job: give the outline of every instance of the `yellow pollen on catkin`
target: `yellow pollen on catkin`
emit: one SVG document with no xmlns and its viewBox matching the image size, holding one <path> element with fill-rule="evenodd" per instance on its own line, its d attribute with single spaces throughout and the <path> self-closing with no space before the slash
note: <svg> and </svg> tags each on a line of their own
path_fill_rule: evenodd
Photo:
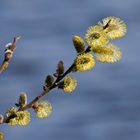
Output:
<svg viewBox="0 0 140 140">
<path fill-rule="evenodd" d="M 18 111 L 17 108 L 13 107 L 9 109 L 8 110 L 5 115 L 4 117 L 5 121 L 9 124 L 8 125 L 12 126 L 17 125 L 23 125 L 21 126 L 27 125 L 30 121 L 30 112 L 26 111 L 28 110 L 22 111 Z"/>
<path fill-rule="evenodd" d="M 12 118 L 14 119 L 10 119 L 8 123 L 8 125 L 12 126 L 17 125 L 17 121 L 16 118 Z"/>
<path fill-rule="evenodd" d="M 63 88 L 64 92 L 69 93 L 73 92 L 77 86 L 77 80 L 72 77 L 68 76 L 64 78 Z"/>
<path fill-rule="evenodd" d="M 47 101 L 42 101 L 42 103 L 41 101 L 35 109 L 34 107 L 35 113 L 36 111 L 36 116 L 40 118 L 44 118 L 49 116 L 52 112 L 52 105 Z"/>
<path fill-rule="evenodd" d="M 120 49 L 120 48 L 113 44 L 109 44 L 103 48 L 110 49 L 112 49 L 110 50 L 114 53 L 112 54 L 111 54 L 100 52 L 102 53 L 98 52 L 95 52 L 96 58 L 98 61 L 103 62 L 114 63 L 118 61 L 122 58 L 122 53 Z"/>
<path fill-rule="evenodd" d="M 81 53 L 83 54 L 79 54 L 75 60 L 75 64 L 76 70 L 81 72 L 85 71 L 89 71 L 91 69 L 95 66 L 95 61 L 93 55 L 89 53 Z"/>
<path fill-rule="evenodd" d="M 30 112 L 26 110 L 24 111 L 19 111 L 18 110 L 16 119 L 18 124 L 23 126 L 27 125 L 30 121 Z"/>
<path fill-rule="evenodd" d="M 17 110 L 18 109 L 14 107 L 10 107 L 12 108 L 8 109 L 4 117 L 5 123 L 6 121 L 8 125 L 13 126 L 17 124 L 16 116 Z"/>
<path fill-rule="evenodd" d="M 108 43 L 109 39 L 107 38 L 107 34 L 106 33 L 103 29 L 103 27 L 96 25 L 94 26 L 90 26 L 87 30 L 85 36 L 85 40 L 89 47 L 90 45 L 91 48 L 94 47 L 102 46 Z"/>
<path fill-rule="evenodd" d="M 101 53 L 99 54 L 103 53 L 101 54 L 106 54 L 110 55 L 114 53 L 113 52 L 112 49 L 104 46 L 105 47 L 94 47 L 90 50 L 93 51 L 95 53 Z"/>
<path fill-rule="evenodd" d="M 125 35 L 127 31 L 127 29 L 126 25 L 123 20 L 119 19 L 121 18 L 112 17 L 109 17 L 105 18 L 101 21 L 103 21 L 103 26 L 106 26 L 107 23 L 108 25 L 105 30 L 105 31 L 107 34 L 108 38 L 112 40 L 118 38 L 119 38 Z"/>
</svg>

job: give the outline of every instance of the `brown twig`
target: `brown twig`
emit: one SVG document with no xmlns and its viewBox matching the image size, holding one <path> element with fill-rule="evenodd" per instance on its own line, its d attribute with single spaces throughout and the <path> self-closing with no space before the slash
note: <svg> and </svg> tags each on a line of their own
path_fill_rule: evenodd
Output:
<svg viewBox="0 0 140 140">
<path fill-rule="evenodd" d="M 9 61 L 12 59 L 14 50 L 16 49 L 16 44 L 17 42 L 20 38 L 20 36 L 16 37 L 14 37 L 13 42 L 6 45 L 5 54 L 4 55 L 4 59 L 0 67 L 0 73 L 2 73 L 9 65 Z"/>
<path fill-rule="evenodd" d="M 55 88 L 56 88 L 59 82 L 67 75 L 72 72 L 72 71 L 75 66 L 74 62 L 65 72 L 64 74 L 58 77 L 57 78 L 52 85 L 53 86 L 48 87 L 47 90 L 42 91 L 40 95 L 35 98 L 29 103 L 25 106 L 20 108 L 19 109 L 20 112 L 22 109 L 22 111 L 33 107 L 36 102 L 37 102 L 50 91 Z M 89 46 L 85 51 L 85 53 L 87 53 L 91 51 Z"/>
</svg>

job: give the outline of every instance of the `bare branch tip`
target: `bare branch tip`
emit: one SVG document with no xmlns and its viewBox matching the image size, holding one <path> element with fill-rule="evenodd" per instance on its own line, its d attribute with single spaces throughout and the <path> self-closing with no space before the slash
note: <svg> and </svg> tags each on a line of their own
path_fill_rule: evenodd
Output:
<svg viewBox="0 0 140 140">
<path fill-rule="evenodd" d="M 14 38 L 14 42 L 16 42 L 21 39 L 21 36 L 15 36 Z"/>
</svg>

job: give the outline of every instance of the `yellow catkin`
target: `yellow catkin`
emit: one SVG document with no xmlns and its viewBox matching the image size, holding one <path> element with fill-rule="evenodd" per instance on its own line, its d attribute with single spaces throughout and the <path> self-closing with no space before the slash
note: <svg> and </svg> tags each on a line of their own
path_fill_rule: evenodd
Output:
<svg viewBox="0 0 140 140">
<path fill-rule="evenodd" d="M 103 29 L 103 27 L 96 25 L 94 26 L 90 26 L 87 30 L 85 36 L 85 40 L 88 45 L 88 46 L 93 47 L 102 46 L 108 43 L 109 40 L 106 33 Z"/>
<path fill-rule="evenodd" d="M 113 44 L 108 44 L 108 45 L 104 47 L 107 49 L 111 49 L 113 53 L 114 54 L 101 53 L 97 52 L 96 54 L 95 52 L 96 58 L 97 60 L 101 62 L 115 63 L 115 62 L 119 61 L 122 57 L 122 53 L 120 49 L 120 48 Z"/>
<path fill-rule="evenodd" d="M 40 118 L 44 118 L 49 116 L 52 112 L 52 105 L 47 101 L 42 101 L 42 103 L 41 101 L 35 109 L 34 107 L 36 114 L 36 116 Z"/>
<path fill-rule="evenodd" d="M 73 78 L 69 76 L 68 76 L 64 78 L 64 82 L 63 85 L 64 83 L 63 88 L 64 92 L 69 93 L 73 92 L 77 86 L 77 80 L 76 80 Z"/>
<path fill-rule="evenodd" d="M 26 110 L 24 111 L 19 111 L 18 110 L 16 119 L 18 124 L 23 126 L 27 125 L 30 121 L 30 112 Z"/>
<path fill-rule="evenodd" d="M 126 25 L 123 20 L 119 19 L 121 18 L 111 17 L 106 17 L 108 18 L 104 18 L 103 21 L 103 26 L 105 26 L 108 22 L 108 25 L 106 29 L 105 30 L 105 31 L 107 34 L 109 38 L 110 39 L 114 39 L 119 38 L 125 35 L 127 31 L 127 29 Z"/>
<path fill-rule="evenodd" d="M 112 49 L 104 46 L 105 47 L 93 47 L 91 50 L 95 53 L 99 53 L 102 54 L 100 53 L 105 54 L 111 54 L 109 55 L 113 54 L 113 53 Z"/>
<path fill-rule="evenodd" d="M 28 124 L 30 121 L 30 112 L 26 111 L 28 110 L 22 111 L 18 111 L 17 108 L 13 107 L 9 109 L 8 110 L 5 115 L 4 118 L 6 122 L 8 118 L 8 123 L 7 121 L 8 125 L 13 126 L 18 124 L 23 126 Z M 10 120 L 9 117 L 10 117 L 12 116 L 12 117 Z"/>
<path fill-rule="evenodd" d="M 89 53 L 81 53 L 83 54 L 79 54 L 75 60 L 75 64 L 76 70 L 81 72 L 88 71 L 94 67 L 95 65 L 95 61 L 93 55 Z"/>
<path fill-rule="evenodd" d="M 8 125 L 13 126 L 17 124 L 17 122 L 15 118 L 16 117 L 17 109 L 18 108 L 12 107 L 9 109 L 8 109 L 4 117 L 4 119 L 6 122 L 8 118 L 8 123 L 7 121 Z M 9 121 L 9 117 L 11 116 L 15 116 L 15 117 L 10 119 Z"/>
<path fill-rule="evenodd" d="M 1 131 L 0 133 L 0 140 L 2 140 L 4 137 L 4 135 Z"/>
<path fill-rule="evenodd" d="M 17 125 L 17 122 L 16 117 L 14 118 L 9 120 L 8 125 L 12 126 Z"/>
</svg>

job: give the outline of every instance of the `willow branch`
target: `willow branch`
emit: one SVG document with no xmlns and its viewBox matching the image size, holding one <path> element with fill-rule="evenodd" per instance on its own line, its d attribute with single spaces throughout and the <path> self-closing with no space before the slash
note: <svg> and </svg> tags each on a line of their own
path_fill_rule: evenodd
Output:
<svg viewBox="0 0 140 140">
<path fill-rule="evenodd" d="M 18 111 L 22 110 L 22 111 L 33 107 L 35 103 L 39 101 L 42 97 L 49 93 L 52 89 L 56 88 L 59 82 L 67 75 L 72 72 L 72 71 L 75 66 L 74 62 L 65 72 L 63 75 L 57 77 L 57 79 L 55 81 L 52 85 L 53 86 L 48 87 L 47 90 L 42 91 L 40 95 L 36 97 L 29 103 L 25 106 L 18 109 L 20 110 Z M 87 53 L 90 52 L 90 47 L 89 47 L 83 52 Z"/>
</svg>

